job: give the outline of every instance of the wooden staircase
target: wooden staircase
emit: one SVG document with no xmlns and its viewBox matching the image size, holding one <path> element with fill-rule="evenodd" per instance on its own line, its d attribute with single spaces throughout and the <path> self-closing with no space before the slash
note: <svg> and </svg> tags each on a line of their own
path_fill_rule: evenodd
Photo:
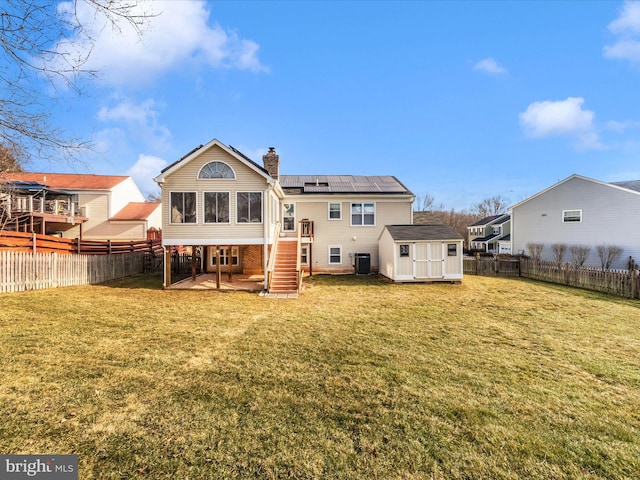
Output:
<svg viewBox="0 0 640 480">
<path fill-rule="evenodd" d="M 279 239 L 277 243 L 275 261 L 269 293 L 276 294 L 294 294 L 298 293 L 297 270 L 297 240 L 293 239 Z"/>
</svg>

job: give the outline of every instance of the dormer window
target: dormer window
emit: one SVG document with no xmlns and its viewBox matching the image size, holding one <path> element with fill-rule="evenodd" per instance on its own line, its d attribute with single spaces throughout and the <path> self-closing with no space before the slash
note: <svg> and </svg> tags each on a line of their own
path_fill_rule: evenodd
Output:
<svg viewBox="0 0 640 480">
<path fill-rule="evenodd" d="M 224 162 L 214 161 L 215 162 L 210 162 L 203 166 L 198 175 L 198 179 L 235 179 L 235 174 L 232 168 Z"/>
</svg>

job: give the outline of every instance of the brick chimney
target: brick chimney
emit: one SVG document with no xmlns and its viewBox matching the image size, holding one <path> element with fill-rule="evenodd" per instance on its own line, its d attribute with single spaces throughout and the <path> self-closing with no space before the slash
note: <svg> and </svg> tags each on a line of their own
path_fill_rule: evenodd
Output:
<svg viewBox="0 0 640 480">
<path fill-rule="evenodd" d="M 272 178 L 277 180 L 279 177 L 279 157 L 276 153 L 274 147 L 270 147 L 269 152 L 265 155 L 263 157 L 264 168 L 268 171 Z"/>
</svg>

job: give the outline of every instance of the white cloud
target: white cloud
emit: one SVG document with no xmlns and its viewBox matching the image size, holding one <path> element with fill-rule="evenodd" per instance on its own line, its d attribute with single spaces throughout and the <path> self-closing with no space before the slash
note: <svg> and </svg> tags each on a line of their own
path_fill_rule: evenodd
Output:
<svg viewBox="0 0 640 480">
<path fill-rule="evenodd" d="M 158 119 L 157 103 L 152 99 L 148 99 L 138 103 L 134 103 L 128 99 L 124 99 L 117 104 L 111 107 L 104 106 L 98 111 L 97 118 L 102 121 L 108 123 L 114 123 L 121 131 L 127 129 L 127 137 L 140 142 L 147 148 L 157 152 L 167 151 L 169 149 L 172 136 L 170 131 L 163 125 L 159 124 Z"/>
<path fill-rule="evenodd" d="M 493 74 L 503 74 L 507 73 L 506 69 L 499 64 L 494 58 L 489 57 L 477 62 L 474 66 L 474 70 L 478 70 Z"/>
<path fill-rule="evenodd" d="M 153 193 L 158 191 L 158 186 L 153 180 L 154 177 L 158 176 L 163 168 L 168 165 L 167 161 L 161 158 L 155 156 L 140 154 L 135 164 L 126 171 L 126 174 L 133 178 L 143 194 Z"/>
<path fill-rule="evenodd" d="M 163 2 L 143 0 L 133 6 L 133 13 L 147 16 L 142 36 L 138 35 L 133 26 L 123 21 L 119 23 L 118 28 L 112 28 L 105 17 L 91 6 L 91 2 L 78 2 L 76 6 L 79 18 L 87 25 L 86 35 L 61 40 L 56 46 L 57 50 L 65 55 L 75 58 L 91 53 L 83 68 L 98 71 L 101 79 L 107 84 L 116 86 L 133 85 L 139 86 L 150 83 L 158 76 L 171 69 L 203 64 L 213 68 L 240 69 L 263 71 L 268 70 L 258 59 L 259 45 L 253 41 L 240 38 L 234 31 L 225 30 L 217 24 L 210 26 L 210 12 L 205 1 L 175 1 Z M 69 9 L 74 7 L 67 2 L 60 5 L 59 12 L 69 18 Z"/>
<path fill-rule="evenodd" d="M 618 37 L 612 45 L 605 45 L 603 48 L 603 54 L 605 58 L 621 60 L 626 60 L 633 64 L 640 63 L 640 2 L 636 1 L 626 1 L 623 5 L 619 16 L 608 25 L 608 30 Z"/>
<path fill-rule="evenodd" d="M 569 97 L 565 100 L 559 101 L 543 101 L 531 103 L 524 112 L 519 114 L 520 124 L 524 132 L 528 137 L 537 138 L 556 136 L 568 137 L 576 140 L 578 149 L 597 149 L 602 147 L 595 129 L 594 122 L 595 114 L 591 111 L 582 108 L 585 99 L 577 97 Z"/>
<path fill-rule="evenodd" d="M 610 23 L 608 27 L 613 33 L 622 34 L 627 33 L 640 34 L 640 2 L 636 1 L 626 1 L 623 5 L 619 17 Z"/>
</svg>

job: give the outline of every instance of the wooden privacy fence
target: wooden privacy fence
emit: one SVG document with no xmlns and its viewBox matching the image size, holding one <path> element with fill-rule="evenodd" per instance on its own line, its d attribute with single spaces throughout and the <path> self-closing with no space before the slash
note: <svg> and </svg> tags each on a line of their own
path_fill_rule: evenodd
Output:
<svg viewBox="0 0 640 480">
<path fill-rule="evenodd" d="M 464 274 L 471 274 L 489 276 L 517 276 L 596 291 L 618 296 L 635 299 L 640 299 L 640 273 L 634 261 L 630 259 L 630 268 L 626 270 L 606 270 L 590 267 L 582 267 L 566 263 L 562 264 L 550 262 L 543 262 L 523 257 L 513 258 L 468 258 L 463 259 Z"/>
<path fill-rule="evenodd" d="M 0 293 L 26 291 L 68 286 L 94 284 L 142 273 L 145 267 L 145 253 L 133 253 L 118 255 L 67 255 L 55 253 L 35 253 L 0 251 Z"/>
<path fill-rule="evenodd" d="M 152 252 L 156 255 L 162 255 L 161 238 L 156 238 L 147 240 L 127 241 L 106 241 L 71 239 L 25 232 L 1 231 L 0 236 L 0 250 L 28 252 L 80 254 L 102 255 L 125 254 L 144 252 Z"/>
</svg>

